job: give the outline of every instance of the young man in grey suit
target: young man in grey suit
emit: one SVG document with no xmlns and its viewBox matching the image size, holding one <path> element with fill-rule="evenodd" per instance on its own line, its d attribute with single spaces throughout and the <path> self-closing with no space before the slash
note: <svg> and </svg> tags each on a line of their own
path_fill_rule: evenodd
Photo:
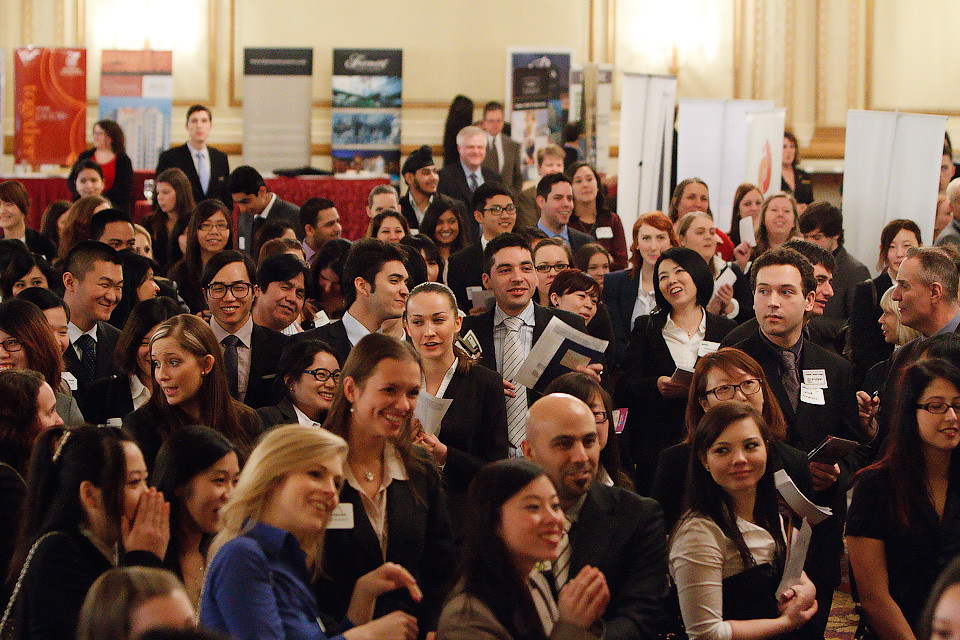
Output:
<svg viewBox="0 0 960 640">
<path fill-rule="evenodd" d="M 504 184 L 513 194 L 515 198 L 522 191 L 523 179 L 521 170 L 520 151 L 519 144 L 509 137 L 503 134 L 503 129 L 505 124 L 503 104 L 492 100 L 484 106 L 483 118 L 479 125 L 487 133 L 487 148 L 483 166 L 498 173 L 501 177 Z"/>
<path fill-rule="evenodd" d="M 228 182 L 228 188 L 233 204 L 237 205 L 239 212 L 237 224 L 237 245 L 240 250 L 250 253 L 255 234 L 265 222 L 277 220 L 288 223 L 295 231 L 299 240 L 303 240 L 304 234 L 299 217 L 300 208 L 279 198 L 276 194 L 269 192 L 261 175 L 252 167 L 244 165 L 235 169 L 230 175 Z M 256 262 L 258 256 L 252 256 Z"/>
</svg>

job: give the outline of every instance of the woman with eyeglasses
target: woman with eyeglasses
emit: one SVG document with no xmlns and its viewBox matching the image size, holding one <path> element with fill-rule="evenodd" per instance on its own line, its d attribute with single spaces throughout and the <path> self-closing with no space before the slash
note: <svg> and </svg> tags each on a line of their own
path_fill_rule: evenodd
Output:
<svg viewBox="0 0 960 640">
<path fill-rule="evenodd" d="M 960 441 L 960 369 L 946 360 L 933 357 L 913 365 L 904 371 L 897 407 L 892 417 L 886 452 L 880 461 L 862 471 L 856 480 L 846 522 L 846 543 L 863 610 L 868 628 L 866 636 L 889 640 L 915 640 L 926 595 L 947 563 L 960 553 L 960 465 L 957 452 Z"/>
<path fill-rule="evenodd" d="M 539 241 L 533 249 L 532 256 L 538 279 L 537 290 L 535 294 L 535 301 L 544 306 L 550 306 L 550 288 L 555 278 L 560 272 L 570 268 L 573 263 L 573 258 L 570 248 L 559 238 L 547 238 Z"/>
<path fill-rule="evenodd" d="M 328 345 L 320 340 L 308 339 L 289 343 L 282 351 L 275 380 L 282 382 L 284 390 L 283 398 L 277 405 L 259 408 L 257 412 L 266 429 L 283 424 L 296 423 L 307 426 L 321 426 L 332 403 L 336 388 L 340 380 L 341 368 L 336 356 Z"/>
<path fill-rule="evenodd" d="M 194 210 L 186 233 L 187 237 L 186 247 L 183 258 L 171 267 L 166 276 L 175 282 L 179 293 L 190 309 L 191 313 L 198 313 L 208 308 L 199 282 L 203 269 L 210 257 L 222 250 L 233 247 L 233 238 L 230 223 L 230 213 L 219 200 L 209 199 L 199 203 Z"/>
</svg>

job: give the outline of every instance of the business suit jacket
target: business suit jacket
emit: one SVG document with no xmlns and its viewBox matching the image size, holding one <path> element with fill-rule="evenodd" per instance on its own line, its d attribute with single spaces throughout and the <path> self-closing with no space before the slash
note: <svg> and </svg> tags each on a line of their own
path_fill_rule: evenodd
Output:
<svg viewBox="0 0 960 640">
<path fill-rule="evenodd" d="M 536 184 L 521 191 L 518 196 L 516 204 L 517 208 L 517 216 L 513 231 L 518 232 L 536 226 L 541 213 L 536 201 Z"/>
<path fill-rule="evenodd" d="M 636 486 L 639 493 L 644 496 L 651 485 L 659 452 L 683 439 L 685 435 L 685 417 L 686 398 L 666 398 L 658 391 L 657 380 L 660 376 L 672 376 L 677 366 L 662 334 L 669 313 L 661 310 L 647 316 L 639 316 L 628 339 L 623 367 L 614 394 L 615 406 L 628 408 L 627 422 L 621 435 L 621 448 L 628 456 L 625 469 L 635 465 Z M 706 321 L 704 340 L 718 343 L 736 324 L 731 320 L 705 311 Z"/>
<path fill-rule="evenodd" d="M 833 253 L 836 261 L 832 283 L 834 294 L 825 304 L 823 315 L 811 318 L 809 323 L 811 332 L 821 334 L 818 344 L 829 345 L 831 351 L 842 355 L 846 340 L 842 332 L 852 313 L 855 285 L 870 280 L 870 273 L 868 268 L 848 253 L 841 244 Z"/>
<path fill-rule="evenodd" d="M 596 242 L 596 239 L 589 235 L 573 228 L 568 225 L 567 229 L 569 240 L 569 244 L 572 252 L 575 253 L 578 249 L 584 245 L 592 242 Z"/>
<path fill-rule="evenodd" d="M 114 180 L 110 187 L 103 192 L 102 196 L 109 200 L 113 208 L 121 210 L 128 214 L 132 213 L 131 199 L 134 173 L 130 157 L 125 152 L 115 156 L 115 169 Z M 92 158 L 96 163 L 94 156 L 96 150 L 92 148 L 86 150 L 79 155 L 76 162 Z M 74 200 L 80 198 L 74 183 L 67 183 Z"/>
<path fill-rule="evenodd" d="M 476 286 L 482 286 L 483 262 L 483 249 L 478 241 L 452 254 L 448 261 L 448 285 L 455 295 L 459 309 L 466 312 L 473 308 L 467 294 L 467 287 Z"/>
<path fill-rule="evenodd" d="M 492 370 L 497 371 L 493 321 L 495 307 L 481 314 L 464 317 L 460 334 L 464 335 L 472 330 L 476 336 L 481 348 L 480 364 Z M 534 310 L 535 322 L 532 342 L 534 346 L 551 318 L 555 316 L 575 329 L 586 333 L 586 327 L 583 318 L 575 314 L 558 309 L 543 307 L 534 303 Z M 527 389 L 528 404 L 532 404 L 541 395 L 532 389 Z"/>
<path fill-rule="evenodd" d="M 485 159 L 482 166 L 500 175 L 505 186 L 512 191 L 515 196 L 519 194 L 522 189 L 523 179 L 521 172 L 520 145 L 506 134 L 500 134 L 504 156 L 501 170 L 498 161 L 496 147 L 489 140 Z"/>
<path fill-rule="evenodd" d="M 299 421 L 293 403 L 289 397 L 285 396 L 278 404 L 271 406 L 265 406 L 255 410 L 262 422 L 265 431 L 270 429 L 278 425 L 289 424 L 297 424 Z"/>
<path fill-rule="evenodd" d="M 667 558 L 666 533 L 661 506 L 654 500 L 642 497 L 622 488 L 610 487 L 595 481 L 588 491 L 578 516 L 569 533 L 571 549 L 569 576 L 573 578 L 586 565 L 598 568 L 605 576 L 611 598 L 602 617 L 605 623 L 604 638 L 608 640 L 623 640 L 655 637 L 661 615 L 662 601 L 667 591 Z"/>
<path fill-rule="evenodd" d="M 876 364 L 890 357 L 893 353 L 894 345 L 886 342 L 878 322 L 879 317 L 882 313 L 879 302 L 884 293 L 894 285 L 886 269 L 875 278 L 855 285 L 851 304 L 847 342 L 849 356 L 858 380 L 862 381 L 867 371 Z"/>
<path fill-rule="evenodd" d="M 90 384 L 80 406 L 82 412 L 87 421 L 93 424 L 106 424 L 110 419 L 123 418 L 134 410 L 128 374 L 119 373 L 115 375 L 97 380 Z"/>
<path fill-rule="evenodd" d="M 424 595 L 421 603 L 415 603 L 404 588 L 379 596 L 374 613 L 375 618 L 396 610 L 404 610 L 417 618 L 421 639 L 427 632 L 435 629 L 445 590 L 454 572 L 454 548 L 445 501 L 439 480 L 432 471 L 432 463 L 423 460 L 428 467 L 428 475 L 413 475 L 408 468 L 409 481 L 393 480 L 387 488 L 386 513 L 387 546 L 384 558 L 377 536 L 365 512 L 359 493 L 347 482 L 341 490 L 340 503 L 353 505 L 353 529 L 328 529 L 325 533 L 323 555 L 323 575 L 316 583 L 318 601 L 324 603 L 324 610 L 337 619 L 344 618 L 357 579 L 380 566 L 385 561 L 400 564 L 412 574 Z"/>
<path fill-rule="evenodd" d="M 337 359 L 340 366 L 343 366 L 352 348 L 352 346 L 346 332 L 342 319 L 331 322 L 307 331 L 302 332 L 293 337 L 294 341 L 309 340 L 319 340 L 325 343 L 330 347 Z"/>
<path fill-rule="evenodd" d="M 622 363 L 631 329 L 631 320 L 640 285 L 640 272 L 629 268 L 605 274 L 603 284 L 603 301 L 609 315 L 612 327 L 614 340 L 612 355 L 618 365 Z"/>
<path fill-rule="evenodd" d="M 267 214 L 266 221 L 285 221 L 293 227 L 299 240 L 303 240 L 304 234 L 299 218 L 300 208 L 295 205 L 277 197 Z M 249 214 L 240 214 L 237 221 L 237 231 L 238 235 L 237 246 L 242 247 L 245 252 L 250 253 L 252 248 L 254 233 L 253 228 L 254 217 Z M 256 260 L 258 256 L 252 256 Z"/>
<path fill-rule="evenodd" d="M 104 321 L 97 321 L 96 355 L 96 373 L 94 379 L 86 379 L 82 374 L 80 360 L 77 354 L 76 348 L 72 345 L 65 351 L 63 356 L 67 371 L 74 375 L 78 382 L 77 397 L 82 397 L 89 385 L 95 380 L 111 376 L 119 372 L 114 361 L 114 353 L 121 331 Z"/>
<path fill-rule="evenodd" d="M 469 211 L 472 195 L 462 163 L 458 161 L 444 166 L 439 172 L 439 179 L 437 192 L 463 202 Z M 465 220 L 466 240 L 471 243 L 478 242 L 480 234 L 479 224 L 471 220 Z M 480 171 L 485 184 L 491 182 L 502 183 L 502 179 L 499 174 L 481 165 Z"/>
<path fill-rule="evenodd" d="M 39 256 L 45 259 L 51 266 L 57 257 L 57 248 L 51 240 L 34 229 L 27 227 L 25 230 L 25 241 L 28 248 L 35 256 Z"/>
<path fill-rule="evenodd" d="M 193 192 L 194 200 L 198 202 L 210 198 L 220 199 L 232 212 L 233 207 L 232 196 L 227 191 L 227 179 L 230 172 L 228 159 L 226 154 L 215 148 L 207 145 L 208 154 L 210 163 L 210 177 L 207 192 L 203 191 L 190 148 L 185 144 L 164 151 L 160 154 L 155 174 L 159 175 L 165 169 L 175 167 L 181 169 L 189 179 Z"/>
<path fill-rule="evenodd" d="M 415 229 L 419 229 L 420 222 L 414 210 L 411 200 L 411 196 L 408 189 L 408 192 L 401 197 L 399 201 L 400 205 L 400 213 L 403 214 L 411 231 Z"/>
<path fill-rule="evenodd" d="M 273 392 L 273 387 L 277 372 L 281 353 L 289 338 L 280 333 L 254 323 L 251 338 L 251 361 L 248 381 L 243 403 L 253 409 L 275 404 L 279 399 Z"/>
</svg>

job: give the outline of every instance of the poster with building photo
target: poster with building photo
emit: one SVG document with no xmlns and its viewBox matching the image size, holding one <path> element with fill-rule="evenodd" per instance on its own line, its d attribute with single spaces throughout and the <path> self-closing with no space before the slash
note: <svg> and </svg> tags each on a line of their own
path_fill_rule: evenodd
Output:
<svg viewBox="0 0 960 640">
<path fill-rule="evenodd" d="M 331 137 L 333 167 L 334 173 L 355 172 L 369 174 L 389 174 L 395 179 L 399 179 L 402 85 L 402 51 L 398 49 L 334 49 L 333 54 Z"/>
<path fill-rule="evenodd" d="M 536 179 L 538 175 L 536 168 L 536 152 L 551 141 L 561 145 L 562 128 L 568 119 L 570 104 L 570 75 L 572 56 L 572 50 L 560 50 L 548 51 L 525 49 L 508 49 L 506 59 L 506 102 L 511 128 L 511 137 L 521 145 L 522 171 L 525 179 Z"/>
</svg>

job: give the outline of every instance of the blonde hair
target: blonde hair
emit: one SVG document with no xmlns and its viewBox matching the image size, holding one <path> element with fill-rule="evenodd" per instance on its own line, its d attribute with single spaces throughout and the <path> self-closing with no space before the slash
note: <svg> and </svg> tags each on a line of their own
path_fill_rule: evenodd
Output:
<svg viewBox="0 0 960 640">
<path fill-rule="evenodd" d="M 903 324 L 900 320 L 900 314 L 898 304 L 893 299 L 893 294 L 896 287 L 891 285 L 880 298 L 879 305 L 884 312 L 890 313 L 894 314 L 897 318 L 896 342 L 897 346 L 902 346 L 908 342 L 920 337 L 920 332 Z"/>
<path fill-rule="evenodd" d="M 130 637 L 130 618 L 136 609 L 151 599 L 167 596 L 177 591 L 185 591 L 184 586 L 174 574 L 164 569 L 134 566 L 113 568 L 102 574 L 89 589 L 80 612 L 77 633 L 78 640 L 101 640 L 108 639 L 125 640 Z"/>
<path fill-rule="evenodd" d="M 348 447 L 345 440 L 325 429 L 294 424 L 275 427 L 266 434 L 252 452 L 240 475 L 238 483 L 226 505 L 221 509 L 220 518 L 221 530 L 210 545 L 207 558 L 211 561 L 223 545 L 244 533 L 261 520 L 275 491 L 291 473 L 306 470 L 314 460 L 327 460 L 338 457 L 345 461 Z M 308 565 L 315 574 L 319 573 L 323 536 L 322 530 L 315 540 L 304 549 Z"/>
</svg>

